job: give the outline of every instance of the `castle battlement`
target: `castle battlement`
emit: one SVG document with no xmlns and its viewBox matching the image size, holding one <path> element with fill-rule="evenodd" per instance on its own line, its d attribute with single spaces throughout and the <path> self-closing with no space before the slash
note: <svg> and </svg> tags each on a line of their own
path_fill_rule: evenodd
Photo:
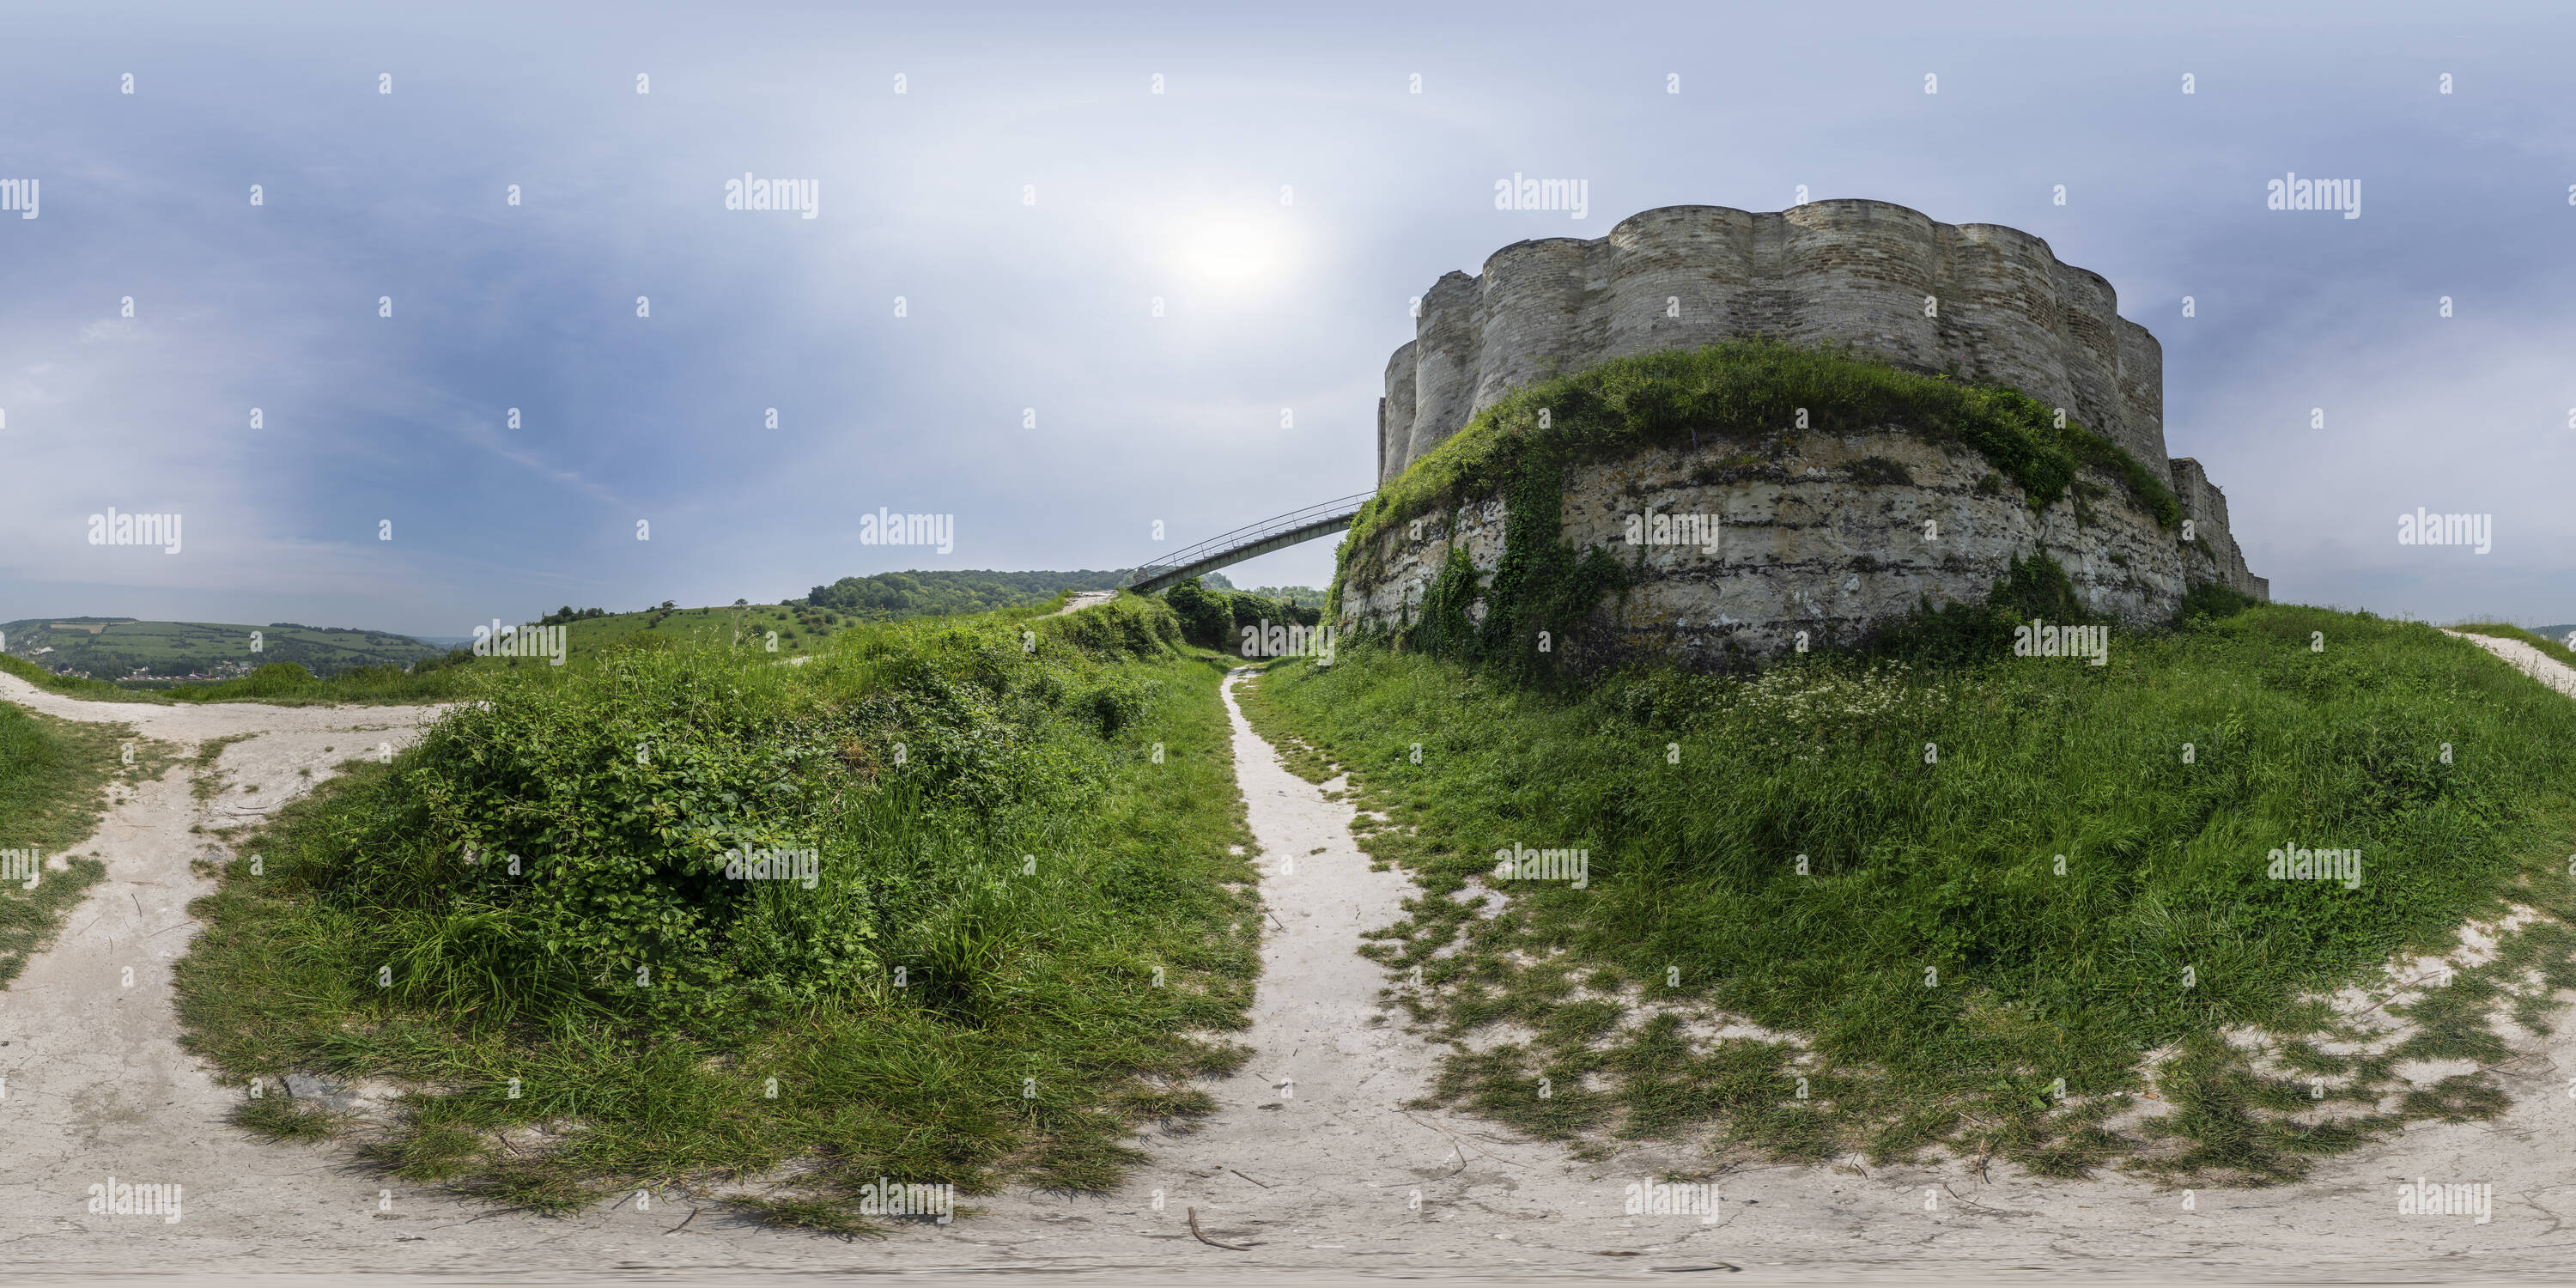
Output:
<svg viewBox="0 0 2576 1288">
<path fill-rule="evenodd" d="M 1945 225 L 1907 207 L 1870 200 L 1828 200 L 1765 214 L 1714 206 L 1675 206 L 1634 214 L 1594 240 L 1555 238 L 1518 242 L 1493 253 L 1478 276 L 1449 272 L 1423 298 L 1416 339 L 1396 350 L 1386 370 L 1379 434 L 1380 481 L 1389 480 L 1514 387 L 1614 357 L 1702 345 L 1749 333 L 1805 344 L 1841 342 L 1885 362 L 2015 386 L 2110 438 L 2152 469 L 2165 470 L 2161 346 L 2145 328 L 2118 316 L 2115 291 L 2101 275 L 2060 262 L 2042 238 L 1997 224 Z"/>
</svg>

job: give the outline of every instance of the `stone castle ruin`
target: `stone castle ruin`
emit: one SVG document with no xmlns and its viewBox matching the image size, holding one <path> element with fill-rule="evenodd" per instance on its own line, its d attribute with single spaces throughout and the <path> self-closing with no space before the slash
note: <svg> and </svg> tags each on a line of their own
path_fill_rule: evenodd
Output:
<svg viewBox="0 0 2576 1288">
<path fill-rule="evenodd" d="M 1396 349 L 1386 371 L 1377 445 L 1382 486 L 1516 387 L 1620 357 L 1758 335 L 1797 345 L 1834 345 L 1902 368 L 2015 387 L 2115 443 L 2172 488 L 2194 536 L 2182 541 L 2105 479 L 2038 512 L 1972 451 L 1899 431 L 1797 437 L 1792 455 L 1752 470 L 1716 471 L 1692 452 L 1654 448 L 1568 470 L 1562 536 L 1573 547 L 1607 546 L 1637 577 L 1611 613 L 1618 633 L 1667 648 L 1776 653 L 1802 631 L 1845 637 L 1930 601 L 1981 600 L 2014 560 L 2042 550 L 2056 557 L 2093 613 L 2141 624 L 2169 619 L 2190 586 L 2216 581 L 2265 600 L 2269 584 L 2249 572 L 2229 528 L 2224 497 L 2195 460 L 2165 455 L 2161 346 L 2146 329 L 2117 315 L 2115 291 L 2100 275 L 2061 263 L 2042 238 L 1994 224 L 1947 225 L 1888 202 L 1836 199 L 1767 214 L 1704 205 L 1653 209 L 1621 221 L 1604 238 L 1524 240 L 1494 253 L 1479 276 L 1449 272 L 1423 297 L 1415 340 Z M 1489 575 L 1501 560 L 1503 499 L 1496 495 L 1376 536 L 1349 560 L 1340 603 L 1345 628 L 1406 626 L 1454 545 Z M 1628 517 L 1636 514 L 1713 515 L 1719 547 L 1627 544 Z"/>
</svg>

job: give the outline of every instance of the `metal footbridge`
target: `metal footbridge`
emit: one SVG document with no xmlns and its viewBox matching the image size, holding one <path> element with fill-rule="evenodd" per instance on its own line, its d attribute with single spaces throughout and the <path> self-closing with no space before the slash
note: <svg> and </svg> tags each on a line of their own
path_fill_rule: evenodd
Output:
<svg viewBox="0 0 2576 1288">
<path fill-rule="evenodd" d="M 1283 548 L 1347 529 L 1361 506 L 1376 494 L 1374 490 L 1313 505 L 1215 536 L 1135 569 L 1126 585 L 1137 593 L 1153 593 L 1187 579 Z"/>
</svg>

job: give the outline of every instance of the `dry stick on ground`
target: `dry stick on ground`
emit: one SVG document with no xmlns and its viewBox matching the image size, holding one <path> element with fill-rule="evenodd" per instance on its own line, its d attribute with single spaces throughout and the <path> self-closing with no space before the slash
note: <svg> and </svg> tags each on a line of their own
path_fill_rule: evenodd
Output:
<svg viewBox="0 0 2576 1288">
<path fill-rule="evenodd" d="M 1195 1206 L 1187 1208 L 1189 1229 L 1193 1235 L 1202 1243 L 1228 1250 L 1241 1251 L 1250 1251 L 1250 1247 L 1221 1243 L 1210 1238 L 1199 1229 L 1195 1213 Z"/>
<path fill-rule="evenodd" d="M 677 1233 L 696 1218 L 700 1210 L 698 1206 L 693 1206 L 689 1217 L 685 1218 L 680 1224 L 665 1232 L 666 1236 Z"/>
<path fill-rule="evenodd" d="M 1273 1188 L 1270 1184 L 1261 1182 L 1242 1173 L 1238 1170 L 1228 1167 L 1226 1170 L 1264 1189 Z"/>
<path fill-rule="evenodd" d="M 1467 1158 L 1466 1146 L 1459 1137 L 1440 1127 L 1423 1121 L 1406 1112 L 1399 1110 L 1400 1115 L 1440 1135 L 1451 1142 L 1459 1160 L 1459 1168 L 1451 1174 L 1455 1175 L 1457 1171 L 1463 1171 Z M 1513 1166 L 1525 1165 L 1486 1150 L 1477 1150 L 1479 1154 Z"/>
<path fill-rule="evenodd" d="M 2035 1212 L 2023 1210 L 2007 1210 L 1994 1208 L 1975 1202 L 1957 1194 L 1955 1190 L 1945 1182 L 1943 1188 L 1951 1193 L 1952 1197 L 1965 1207 L 1981 1214 L 2003 1217 L 2022 1217 L 2040 1214 Z"/>
</svg>

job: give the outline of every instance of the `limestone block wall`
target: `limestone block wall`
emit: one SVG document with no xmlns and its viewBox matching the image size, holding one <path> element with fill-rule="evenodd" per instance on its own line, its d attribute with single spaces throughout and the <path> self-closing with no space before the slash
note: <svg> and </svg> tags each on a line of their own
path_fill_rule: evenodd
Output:
<svg viewBox="0 0 2576 1288">
<path fill-rule="evenodd" d="M 2118 316 L 2115 292 L 2101 276 L 2060 262 L 2041 238 L 1996 224 L 1947 225 L 1901 205 L 1834 199 L 1765 214 L 1711 206 L 1667 207 L 1630 216 L 1599 240 L 1545 239 L 1515 243 L 1490 256 L 1479 276 L 1450 272 L 1425 296 L 1414 342 L 1397 350 L 1387 369 L 1379 441 L 1380 481 L 1390 479 L 1515 386 L 1615 357 L 1762 333 L 1796 343 L 1844 342 L 1885 361 L 2015 385 L 2112 438 L 2152 468 L 2164 465 L 2160 345 L 2145 329 Z"/>
<path fill-rule="evenodd" d="M 2207 544 L 2211 553 L 2203 556 L 2194 548 L 2186 556 L 2206 566 L 2193 568 L 2193 583 L 2214 579 L 2262 601 L 2269 601 L 2268 579 L 2252 575 L 2231 532 L 2225 495 L 2209 481 L 2201 464 L 2192 458 L 2173 458 L 2170 463 L 2173 486 L 2185 516 L 2193 521 L 2196 536 Z"/>
</svg>

